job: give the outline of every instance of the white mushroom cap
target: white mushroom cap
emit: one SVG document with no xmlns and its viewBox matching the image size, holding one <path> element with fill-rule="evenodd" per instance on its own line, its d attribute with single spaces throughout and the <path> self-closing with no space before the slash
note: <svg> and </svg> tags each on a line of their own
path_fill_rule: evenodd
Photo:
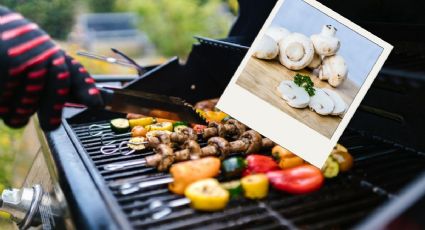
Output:
<svg viewBox="0 0 425 230">
<path fill-rule="evenodd" d="M 322 89 L 331 99 L 334 103 L 334 108 L 332 112 L 331 111 L 331 115 L 339 115 L 343 114 L 346 110 L 347 109 L 347 105 L 343 99 L 342 99 L 338 93 L 333 90 L 325 88 L 322 88 Z"/>
<path fill-rule="evenodd" d="M 339 39 L 335 36 L 337 29 L 331 25 L 324 25 L 320 34 L 315 34 L 310 37 L 314 45 L 315 51 L 316 53 L 320 55 L 327 56 L 335 55 L 339 49 L 340 47 L 340 43 Z"/>
<path fill-rule="evenodd" d="M 254 56 L 261 59 L 271 59 L 275 58 L 278 54 L 279 50 L 277 42 L 267 35 L 264 35 L 254 48 L 254 51 L 253 56 Z"/>
<path fill-rule="evenodd" d="M 315 53 L 313 57 L 313 59 L 308 66 L 308 68 L 312 69 L 316 69 L 317 68 L 321 65 L 322 61 L 321 57 L 319 55 Z"/>
<path fill-rule="evenodd" d="M 309 106 L 312 110 L 321 115 L 326 115 L 331 114 L 334 108 L 334 104 L 332 100 L 323 90 L 319 88 L 315 88 L 315 95 L 311 97 L 310 101 Z"/>
<path fill-rule="evenodd" d="M 329 84 L 334 87 L 338 86 L 344 81 L 347 76 L 348 72 L 348 68 L 343 57 L 339 55 L 335 55 L 335 56 L 324 57 L 321 68 L 319 72 L 319 78 L 323 80 L 327 79 Z"/>
<path fill-rule="evenodd" d="M 279 52 L 279 59 L 282 65 L 283 65 L 289 69 L 294 70 L 299 70 L 305 68 L 309 64 L 310 64 L 313 59 L 314 53 L 314 49 L 313 44 L 309 38 L 302 34 L 297 33 L 293 33 L 284 38 L 279 43 L 280 54 Z"/>
<path fill-rule="evenodd" d="M 293 82 L 293 81 L 286 80 L 281 82 L 277 88 L 277 90 L 281 93 L 281 97 L 285 100 L 286 100 L 289 106 L 296 108 L 304 108 L 308 106 L 309 104 L 310 98 L 308 94 L 305 90 L 304 88 L 300 87 Z"/>
<path fill-rule="evenodd" d="M 289 35 L 291 34 L 290 31 L 283 27 L 275 26 L 271 26 L 266 30 L 265 34 L 269 36 L 273 39 L 278 43 L 283 39 Z"/>
</svg>

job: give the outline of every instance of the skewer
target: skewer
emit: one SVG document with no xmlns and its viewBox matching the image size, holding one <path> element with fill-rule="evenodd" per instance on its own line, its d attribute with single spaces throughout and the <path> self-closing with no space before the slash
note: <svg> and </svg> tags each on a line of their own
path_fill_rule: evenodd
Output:
<svg viewBox="0 0 425 230">
<path fill-rule="evenodd" d="M 252 130 L 243 135 L 247 136 L 247 133 L 257 139 L 251 141 L 255 143 L 253 145 L 243 146 L 246 145 L 242 140 L 237 140 L 232 142 L 228 142 L 224 139 L 219 137 L 211 138 L 209 141 L 209 145 L 201 149 L 199 146 L 199 144 L 193 141 L 189 141 L 184 144 L 187 147 L 179 151 L 173 152 L 173 156 L 170 164 L 181 161 L 193 159 L 198 157 L 213 156 L 221 155 L 222 158 L 226 157 L 230 152 L 235 152 L 244 151 L 247 153 L 255 152 L 263 148 L 271 147 L 269 141 L 273 144 L 271 141 L 266 138 L 261 139 L 260 135 Z M 136 161 L 131 161 L 119 163 L 114 163 L 103 166 L 105 170 L 112 171 L 132 166 L 148 166 L 147 158 L 151 158 L 149 161 L 156 163 L 156 167 L 161 164 L 161 160 L 157 161 L 154 157 L 162 158 L 161 153 L 156 153 L 155 155 L 147 156 L 149 157 Z M 122 142 L 118 148 L 123 155 L 127 155 L 133 153 L 133 151 L 122 153 L 121 150 L 126 142 Z M 217 149 L 216 146 L 220 146 L 221 142 L 224 144 L 228 143 L 229 146 L 226 148 Z M 194 150 L 197 154 L 192 155 Z M 150 166 L 155 167 L 155 165 L 149 165 Z M 255 145 L 254 149 L 252 149 Z"/>
<path fill-rule="evenodd" d="M 88 132 L 90 136 L 94 137 L 99 136 L 103 134 L 103 130 L 102 132 L 101 129 L 109 128 L 109 126 L 107 125 L 103 125 L 93 124 L 88 127 Z"/>
<path fill-rule="evenodd" d="M 180 198 L 167 202 L 169 203 L 164 203 L 164 202 L 160 200 L 156 200 L 150 203 L 149 207 L 150 211 L 153 211 L 158 210 L 158 211 L 152 214 L 152 219 L 156 220 L 161 219 L 169 215 L 172 211 L 171 207 L 172 208 L 184 206 L 190 204 L 190 200 L 187 198 Z"/>
<path fill-rule="evenodd" d="M 129 167 L 134 166 L 146 166 L 146 161 L 143 157 L 143 159 L 134 160 L 132 161 L 128 161 L 120 163 L 115 163 L 109 164 L 104 166 L 104 169 L 108 171 L 113 171 Z"/>
<path fill-rule="evenodd" d="M 157 179 L 159 180 L 141 182 L 135 185 L 128 183 L 121 186 L 120 187 L 120 192 L 122 195 L 126 195 L 137 192 L 138 191 L 141 189 L 151 187 L 153 186 L 164 185 L 168 184 L 174 181 L 175 180 L 171 177 L 164 177 L 166 178 Z"/>
</svg>

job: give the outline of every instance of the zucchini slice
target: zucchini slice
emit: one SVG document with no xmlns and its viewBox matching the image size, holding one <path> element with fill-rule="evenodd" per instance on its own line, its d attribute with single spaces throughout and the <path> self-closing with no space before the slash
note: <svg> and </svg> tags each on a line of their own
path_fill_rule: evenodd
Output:
<svg viewBox="0 0 425 230">
<path fill-rule="evenodd" d="M 118 118 L 110 121 L 110 126 L 112 130 L 113 131 L 117 133 L 123 133 L 128 132 L 130 128 L 129 121 L 126 119 L 122 118 Z"/>
</svg>

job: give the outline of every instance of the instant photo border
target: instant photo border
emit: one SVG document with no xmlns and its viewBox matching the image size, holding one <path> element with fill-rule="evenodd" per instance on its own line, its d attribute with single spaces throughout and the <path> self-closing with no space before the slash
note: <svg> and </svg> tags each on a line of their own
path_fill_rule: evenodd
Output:
<svg viewBox="0 0 425 230">
<path fill-rule="evenodd" d="M 313 0 L 299 0 L 304 2 L 315 8 L 379 46 L 383 48 L 382 52 L 375 63 L 354 99 L 347 110 L 336 130 L 330 139 L 316 131 L 265 101 L 255 95 L 247 90 L 236 84 L 237 79 L 242 73 L 252 55 L 254 50 L 250 48 L 221 97 L 216 107 L 227 113 L 278 144 L 293 152 L 315 166 L 321 168 L 324 164 L 328 156 L 339 139 L 377 75 L 391 51 L 393 47 L 386 42 L 318 2 Z M 254 41 L 251 47 L 255 47 L 263 36 L 282 6 L 285 0 L 279 0 Z"/>
</svg>

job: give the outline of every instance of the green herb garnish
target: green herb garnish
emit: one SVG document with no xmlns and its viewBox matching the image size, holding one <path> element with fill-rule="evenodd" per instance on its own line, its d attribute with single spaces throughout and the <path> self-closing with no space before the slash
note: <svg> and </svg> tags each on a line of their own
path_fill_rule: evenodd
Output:
<svg viewBox="0 0 425 230">
<path fill-rule="evenodd" d="M 300 73 L 297 73 L 294 78 L 294 83 L 301 87 L 303 87 L 309 95 L 310 96 L 314 96 L 315 94 L 314 84 L 309 76 L 298 74 Z"/>
</svg>

